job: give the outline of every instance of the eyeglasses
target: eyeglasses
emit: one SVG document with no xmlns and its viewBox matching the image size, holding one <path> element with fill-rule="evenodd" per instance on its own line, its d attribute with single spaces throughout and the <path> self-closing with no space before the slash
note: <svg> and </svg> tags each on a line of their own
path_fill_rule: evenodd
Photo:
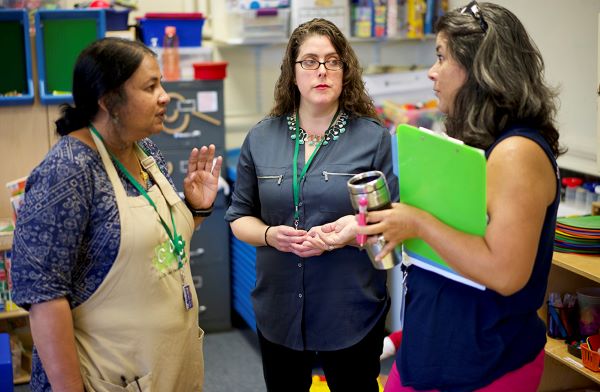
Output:
<svg viewBox="0 0 600 392">
<path fill-rule="evenodd" d="M 464 7 L 460 10 L 460 14 L 469 14 L 479 21 L 479 24 L 483 32 L 486 33 L 488 28 L 488 25 L 483 16 L 477 1 L 471 1 L 468 5 Z"/>
<path fill-rule="evenodd" d="M 312 59 L 306 59 L 308 60 L 296 61 L 295 64 L 300 64 L 303 69 L 308 70 L 316 70 L 322 65 L 324 65 L 325 69 L 334 71 L 342 69 L 344 65 L 343 61 L 337 59 L 333 59 L 322 62 Z"/>
</svg>

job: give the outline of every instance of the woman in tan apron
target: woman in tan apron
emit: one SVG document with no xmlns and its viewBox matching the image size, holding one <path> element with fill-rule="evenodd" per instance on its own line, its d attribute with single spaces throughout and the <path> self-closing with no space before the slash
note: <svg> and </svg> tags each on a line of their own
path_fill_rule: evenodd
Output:
<svg viewBox="0 0 600 392">
<path fill-rule="evenodd" d="M 169 99 L 160 83 L 160 70 L 153 54 L 141 44 L 117 39 L 104 39 L 93 44 L 82 52 L 75 67 L 74 86 L 84 85 L 84 94 L 74 88 L 75 107 L 63 108 L 63 115 L 57 123 L 58 131 L 86 145 L 89 153 L 99 155 L 106 182 L 112 189 L 118 212 L 119 241 L 112 264 L 101 281 L 83 301 L 74 301 L 69 295 L 39 301 L 24 294 L 20 304 L 30 308 L 31 329 L 36 349 L 32 390 L 101 391 L 201 391 L 203 380 L 202 330 L 198 326 L 198 304 L 189 266 L 189 244 L 195 227 L 209 214 L 216 195 L 222 158 L 214 159 L 215 146 L 193 150 L 190 156 L 188 174 L 184 182 L 185 204 L 157 165 L 155 158 L 139 145 L 149 145 L 146 137 L 160 131 Z M 27 236 L 38 233 L 26 218 L 17 223 L 15 253 L 17 300 L 20 292 L 29 293 L 25 276 L 32 276 L 27 269 L 33 262 L 26 257 Z M 120 65 L 114 72 L 109 64 L 126 55 L 132 74 L 124 76 Z M 37 196 L 38 172 L 44 172 L 49 164 L 43 162 L 32 174 L 32 197 Z M 124 79 L 121 84 L 102 91 L 95 83 L 107 85 L 112 78 Z M 26 200 L 24 216 L 35 216 L 28 212 L 38 207 L 35 200 Z M 82 263 L 95 256 L 81 244 Z M 98 233 L 97 221 L 89 218 L 90 232 Z M 97 102 L 96 111 L 89 109 L 90 94 Z M 107 217 L 101 224 L 109 230 L 113 222 Z M 95 240 L 96 234 L 81 241 L 86 244 Z M 71 284 L 87 286 L 88 279 Z M 92 195 L 93 203 L 104 203 L 105 199 L 96 200 Z M 74 215 L 77 211 L 76 203 L 71 202 Z M 82 160 L 81 155 L 74 155 L 73 160 Z M 82 180 L 94 182 L 96 177 Z M 67 166 L 65 176 L 71 172 Z"/>
</svg>

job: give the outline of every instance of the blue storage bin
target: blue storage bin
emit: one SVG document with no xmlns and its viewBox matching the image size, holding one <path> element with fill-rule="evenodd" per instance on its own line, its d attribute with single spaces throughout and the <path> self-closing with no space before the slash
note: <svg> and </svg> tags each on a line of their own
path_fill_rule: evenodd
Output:
<svg viewBox="0 0 600 392">
<path fill-rule="evenodd" d="M 179 38 L 179 46 L 184 47 L 188 47 L 201 46 L 202 42 L 202 30 L 205 19 L 201 17 L 192 17 L 186 16 L 178 17 L 175 16 L 166 18 L 142 18 L 138 19 L 139 23 L 141 39 L 147 46 L 152 46 L 152 40 L 156 39 L 157 46 L 163 47 L 163 39 L 165 32 L 165 26 L 176 26 L 176 33 Z"/>
<path fill-rule="evenodd" d="M 106 31 L 118 31 L 127 30 L 128 28 L 129 9 L 121 10 L 116 10 L 108 8 L 104 10 L 106 14 Z"/>
<path fill-rule="evenodd" d="M 8 333 L 0 333 L 0 391 L 7 392 L 13 392 L 13 380 L 12 357 L 10 343 L 10 338 Z"/>
<path fill-rule="evenodd" d="M 22 9 L 6 10 L 2 9 L 0 12 L 0 34 L 3 38 L 3 61 L 0 62 L 0 94 L 6 94 L 13 91 L 20 95 L 4 95 L 0 96 L 0 106 L 32 104 L 34 100 L 34 95 L 30 41 L 29 30 L 29 18 L 26 10 Z"/>
</svg>

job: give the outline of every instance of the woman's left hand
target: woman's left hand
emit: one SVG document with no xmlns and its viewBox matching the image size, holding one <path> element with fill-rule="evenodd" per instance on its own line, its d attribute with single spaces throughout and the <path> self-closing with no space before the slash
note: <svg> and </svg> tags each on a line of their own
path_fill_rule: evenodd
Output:
<svg viewBox="0 0 600 392">
<path fill-rule="evenodd" d="M 203 146 L 200 149 L 196 148 L 192 149 L 188 161 L 188 167 L 187 174 L 183 182 L 185 198 L 192 207 L 198 209 L 207 209 L 212 206 L 216 197 L 218 190 L 218 183 L 222 162 L 222 157 L 220 156 L 215 159 L 215 147 L 212 143 L 209 147 Z"/>
</svg>

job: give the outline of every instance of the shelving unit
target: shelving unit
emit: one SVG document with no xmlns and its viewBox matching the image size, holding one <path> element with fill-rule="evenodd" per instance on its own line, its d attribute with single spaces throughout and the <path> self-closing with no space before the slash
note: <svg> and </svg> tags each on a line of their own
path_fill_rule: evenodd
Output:
<svg viewBox="0 0 600 392">
<path fill-rule="evenodd" d="M 21 318 L 24 317 L 28 317 L 29 313 L 22 309 L 19 308 L 14 310 L 0 312 L 0 321 L 4 320 Z M 12 235 L 2 235 L 0 238 L 0 252 L 11 249 L 12 244 Z M 28 383 L 31 377 L 30 373 L 23 369 L 19 377 L 14 378 L 13 383 L 18 384 Z M 29 358 L 26 353 L 23 357 L 27 356 Z"/>
<path fill-rule="evenodd" d="M 553 263 L 548 284 L 548 292 L 570 292 L 574 293 L 577 288 L 596 285 L 600 283 L 600 256 L 587 256 L 554 252 Z M 554 389 L 543 388 L 540 390 L 555 390 L 557 382 L 566 383 L 565 387 L 583 387 L 586 381 L 590 385 L 600 386 L 600 372 L 593 372 L 583 366 L 581 359 L 570 354 L 567 350 L 567 346 L 563 340 L 548 337 L 545 349 L 547 360 L 553 366 L 552 370 L 545 369 L 544 378 L 542 384 Z M 545 319 L 546 309 L 545 305 L 539 314 Z"/>
<path fill-rule="evenodd" d="M 34 95 L 30 41 L 29 32 L 29 18 L 26 10 L 0 10 L 0 34 L 3 38 L 3 55 L 4 59 L 0 63 L 0 93 L 5 94 L 9 92 L 14 92 L 19 95 L 12 96 L 0 95 L 0 106 L 19 105 L 32 104 L 34 99 Z"/>
<path fill-rule="evenodd" d="M 106 29 L 106 14 L 100 9 L 80 9 L 78 10 L 40 10 L 35 14 L 37 70 L 38 68 L 40 101 L 44 104 L 58 104 L 66 102 L 72 102 L 72 76 L 75 62 L 80 52 L 89 44 L 97 39 L 104 37 Z"/>
<path fill-rule="evenodd" d="M 249 129 L 268 113 L 272 105 L 274 87 L 280 72 L 280 67 L 288 39 L 277 38 L 273 39 L 257 39 L 238 41 L 233 40 L 221 41 L 212 39 L 204 41 L 206 45 L 213 47 L 214 61 L 225 61 L 229 62 L 225 84 L 225 108 L 227 129 L 226 140 L 226 148 L 236 148 L 240 146 Z M 410 39 L 397 37 L 369 38 L 348 38 L 363 68 L 373 65 L 381 66 L 390 65 L 401 67 L 430 66 L 434 60 L 435 46 L 434 36 L 430 35 L 419 39 Z"/>
</svg>

